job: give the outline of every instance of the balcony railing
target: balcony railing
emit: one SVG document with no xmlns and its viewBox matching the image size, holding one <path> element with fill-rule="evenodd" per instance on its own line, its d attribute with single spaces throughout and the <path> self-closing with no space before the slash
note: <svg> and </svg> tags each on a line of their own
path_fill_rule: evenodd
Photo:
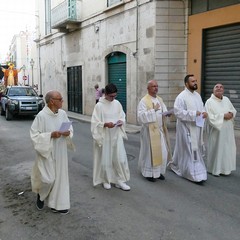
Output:
<svg viewBox="0 0 240 240">
<path fill-rule="evenodd" d="M 79 27 L 80 19 L 80 7 L 77 0 L 66 0 L 64 1 L 55 7 L 51 10 L 51 27 L 55 29 L 63 29 L 68 30 L 72 28 L 76 28 L 75 29 Z"/>
<path fill-rule="evenodd" d="M 107 3 L 108 8 L 109 7 L 119 3 L 123 2 L 123 0 L 108 0 Z"/>
</svg>

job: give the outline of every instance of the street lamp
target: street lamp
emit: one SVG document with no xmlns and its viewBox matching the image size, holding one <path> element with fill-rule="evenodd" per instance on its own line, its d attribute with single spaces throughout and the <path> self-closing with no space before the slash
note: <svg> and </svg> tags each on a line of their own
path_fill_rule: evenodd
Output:
<svg viewBox="0 0 240 240">
<path fill-rule="evenodd" d="M 33 59 L 31 59 L 30 62 L 30 64 L 32 68 L 32 88 L 34 85 L 34 80 L 33 73 L 33 69 L 34 63 L 35 63 Z"/>
<path fill-rule="evenodd" d="M 25 84 L 26 78 L 25 73 L 26 67 L 25 65 L 22 66 L 23 74 L 24 85 L 27 85 Z"/>
</svg>

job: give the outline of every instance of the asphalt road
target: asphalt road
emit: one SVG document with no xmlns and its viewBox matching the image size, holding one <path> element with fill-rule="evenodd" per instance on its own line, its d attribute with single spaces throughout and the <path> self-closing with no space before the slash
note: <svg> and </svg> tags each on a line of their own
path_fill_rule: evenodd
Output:
<svg viewBox="0 0 240 240">
<path fill-rule="evenodd" d="M 0 219 L 0 240 L 56 240 L 156 240 L 240 240 L 240 183 L 239 160 L 240 156 L 238 150 L 237 170 L 229 177 L 214 177 L 208 174 L 208 180 L 202 185 L 196 184 L 179 177 L 169 170 L 166 174 L 166 180 L 153 183 L 149 182 L 142 178 L 137 168 L 137 163 L 139 151 L 139 134 L 128 134 L 129 139 L 125 144 L 128 156 L 131 175 L 130 185 L 132 190 L 127 192 L 114 188 L 105 191 L 102 186 L 92 187 L 92 142 L 89 123 L 72 120 L 75 133 L 74 140 L 76 147 L 76 152 L 69 152 L 69 165 L 71 205 L 70 214 L 63 216 L 51 212 L 46 206 L 43 211 L 38 211 L 35 206 L 36 195 L 31 192 L 30 174 L 35 155 L 29 136 L 29 130 L 32 122 L 32 118 L 23 118 L 7 121 L 1 115 L 0 120 L 1 135 L 0 140 L 0 177 L 1 181 L 0 190 L 0 204 L 1 208 Z M 171 141 L 174 145 L 174 132 L 171 132 Z"/>
</svg>

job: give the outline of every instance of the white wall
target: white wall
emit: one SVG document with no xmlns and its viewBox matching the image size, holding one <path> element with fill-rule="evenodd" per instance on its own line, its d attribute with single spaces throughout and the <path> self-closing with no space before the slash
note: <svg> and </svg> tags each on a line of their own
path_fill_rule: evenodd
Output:
<svg viewBox="0 0 240 240">
<path fill-rule="evenodd" d="M 102 0 L 97 0 L 99 1 L 93 0 L 82 0 L 81 3 L 81 19 L 83 20 L 90 17 L 90 16 L 94 16 L 97 12 L 98 13 L 102 11 L 106 8 L 107 2 L 108 1 Z"/>
</svg>

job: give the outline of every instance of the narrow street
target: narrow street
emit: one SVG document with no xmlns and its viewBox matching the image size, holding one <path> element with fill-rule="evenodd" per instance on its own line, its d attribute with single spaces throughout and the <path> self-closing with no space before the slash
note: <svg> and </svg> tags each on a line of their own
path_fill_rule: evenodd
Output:
<svg viewBox="0 0 240 240">
<path fill-rule="evenodd" d="M 76 152 L 69 152 L 69 167 L 71 206 L 70 213 L 64 216 L 52 213 L 46 205 L 41 212 L 35 208 L 36 196 L 31 190 L 30 175 L 35 155 L 29 135 L 29 130 L 32 122 L 32 118 L 20 118 L 8 121 L 1 115 L 0 120 L 1 131 L 0 146 L 1 159 L 0 164 L 0 177 L 1 181 L 0 192 L 1 213 L 0 218 L 0 240 L 56 240 L 156 240 L 239 240 L 240 232 L 240 185 L 240 156 L 238 148 L 237 170 L 231 176 L 223 177 L 214 177 L 208 174 L 208 181 L 201 185 L 196 184 L 179 177 L 169 170 L 167 170 L 165 181 L 158 181 L 154 183 L 146 181 L 140 174 L 137 168 L 139 149 L 139 133 L 133 134 L 127 134 L 129 138 L 125 145 L 128 156 L 131 175 L 130 185 L 131 191 L 125 192 L 114 187 L 110 190 L 105 190 L 102 186 L 92 187 L 92 164 L 93 160 L 92 141 L 89 123 L 73 120 L 74 134 L 74 142 L 76 146 Z M 174 145 L 174 132 L 171 132 L 171 141 Z"/>
</svg>

